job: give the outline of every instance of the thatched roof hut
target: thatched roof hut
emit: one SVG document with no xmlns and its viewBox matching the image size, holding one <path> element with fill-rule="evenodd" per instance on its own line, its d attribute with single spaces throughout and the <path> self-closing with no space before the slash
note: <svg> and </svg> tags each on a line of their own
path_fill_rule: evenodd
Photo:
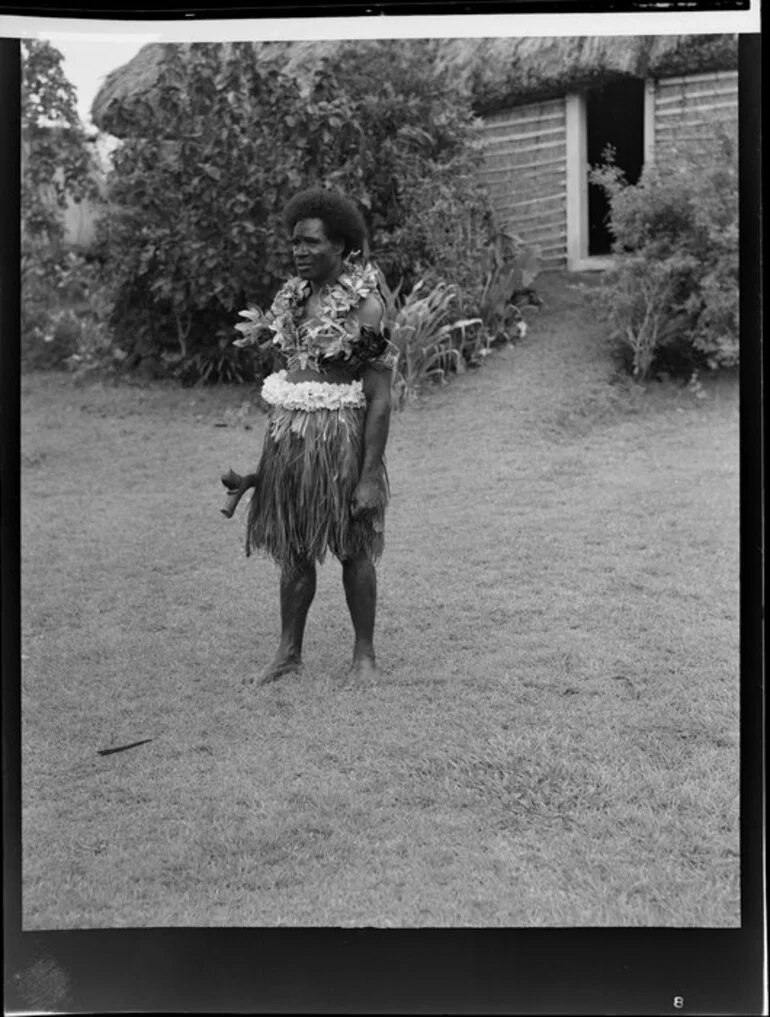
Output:
<svg viewBox="0 0 770 1017">
<path fill-rule="evenodd" d="M 427 62 L 465 93 L 482 121 L 486 155 L 484 176 L 499 224 L 541 248 L 545 264 L 575 268 L 599 267 L 609 245 L 602 197 L 587 181 L 586 164 L 599 162 L 607 144 L 616 148 L 619 163 L 633 181 L 647 162 L 664 158 L 683 144 L 709 144 L 714 117 L 737 119 L 738 38 L 733 35 L 550 37 L 368 41 L 311 41 L 251 43 L 256 60 L 280 68 L 306 89 L 323 59 L 338 54 L 344 47 L 421 46 Z M 109 74 L 92 105 L 92 119 L 103 131 L 121 133 L 120 104 L 134 122 L 141 122 L 141 107 L 154 102 L 154 90 L 170 44 L 146 45 L 133 60 Z M 183 55 L 194 44 L 176 44 Z"/>
<path fill-rule="evenodd" d="M 633 184 L 647 164 L 675 161 L 694 151 L 708 156 L 716 119 L 737 122 L 737 37 L 731 35 L 679 36 L 619 36 L 507 40 L 449 41 L 442 55 L 460 73 L 463 52 L 468 45 L 473 56 L 464 66 L 476 110 L 482 114 L 486 158 L 483 174 L 499 223 L 541 250 L 545 264 L 579 270 L 604 267 L 613 241 L 606 222 L 608 207 L 603 191 L 588 182 L 588 166 L 603 162 L 608 146 L 614 150 L 616 162 Z"/>
</svg>

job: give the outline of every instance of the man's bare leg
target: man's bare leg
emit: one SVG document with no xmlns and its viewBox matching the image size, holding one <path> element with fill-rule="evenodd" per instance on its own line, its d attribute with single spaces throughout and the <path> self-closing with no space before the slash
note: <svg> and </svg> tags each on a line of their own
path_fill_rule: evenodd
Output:
<svg viewBox="0 0 770 1017">
<path fill-rule="evenodd" d="M 351 670 L 356 677 L 365 677 L 376 672 L 375 654 L 373 643 L 376 609 L 376 596 L 377 590 L 375 565 L 368 559 L 352 559 L 343 562 L 343 582 L 347 603 L 354 629 L 355 640 Z"/>
<path fill-rule="evenodd" d="M 262 685 L 267 684 L 289 673 L 300 671 L 302 664 L 301 654 L 306 621 L 316 590 L 316 569 L 313 561 L 291 568 L 286 567 L 282 570 L 280 586 L 281 637 L 278 649 L 272 661 L 258 678 L 258 684 Z"/>
</svg>

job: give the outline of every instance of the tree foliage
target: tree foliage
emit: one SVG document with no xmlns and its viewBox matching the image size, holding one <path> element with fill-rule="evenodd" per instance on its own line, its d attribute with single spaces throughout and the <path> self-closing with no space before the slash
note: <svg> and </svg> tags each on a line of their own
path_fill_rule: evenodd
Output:
<svg viewBox="0 0 770 1017">
<path fill-rule="evenodd" d="M 345 98 L 347 120 L 356 133 L 340 136 L 338 146 L 318 147 L 319 176 L 338 185 L 358 199 L 365 210 L 377 259 L 391 286 L 404 279 L 406 288 L 427 274 L 450 275 L 458 287 L 479 285 L 478 258 L 491 232 L 491 210 L 477 171 L 482 157 L 477 135 L 478 126 L 467 99 L 433 63 L 430 41 L 370 42 L 365 46 L 350 44 L 325 61 L 316 79 L 314 96 L 321 106 Z"/>
<path fill-rule="evenodd" d="M 479 154 L 474 144 L 474 117 L 441 78 L 434 76 L 418 46 L 369 45 L 365 53 L 353 45 L 325 63 L 316 74 L 308 95 L 272 62 L 259 63 L 249 43 L 168 47 L 151 106 L 147 104 L 115 156 L 109 196 L 115 210 L 109 222 L 106 249 L 119 289 L 112 322 L 124 351 L 161 354 L 191 376 L 236 379 L 250 377 L 254 359 L 231 345 L 237 312 L 251 302 L 265 306 L 292 267 L 281 212 L 291 194 L 316 182 L 345 192 L 359 203 L 368 221 L 375 257 L 391 285 L 407 275 L 406 287 L 425 272 L 450 273 L 459 284 L 473 286 L 489 219 L 485 197 L 473 171 Z"/>
<path fill-rule="evenodd" d="M 60 210 L 66 208 L 68 196 L 77 201 L 92 195 L 95 187 L 89 172 L 90 162 L 84 132 L 76 111 L 76 91 L 65 76 L 62 67 L 62 54 L 45 40 L 22 40 L 21 128 L 24 151 L 21 204 L 23 234 L 30 243 L 54 243 L 61 240 L 63 233 Z"/>
<path fill-rule="evenodd" d="M 84 131 L 77 115 L 75 89 L 65 76 L 62 67 L 62 54 L 45 40 L 22 40 L 21 132 L 22 138 L 21 210 L 22 253 L 21 271 L 22 293 L 21 320 L 22 362 L 27 366 L 44 368 L 63 367 L 77 353 L 80 340 L 86 332 L 91 336 L 95 327 L 87 300 L 87 313 L 74 314 L 73 306 L 84 301 L 84 291 L 95 292 L 94 272 L 76 260 L 80 280 L 74 279 L 73 260 L 63 250 L 64 227 L 62 214 L 69 200 L 80 201 L 96 194 Z"/>
</svg>

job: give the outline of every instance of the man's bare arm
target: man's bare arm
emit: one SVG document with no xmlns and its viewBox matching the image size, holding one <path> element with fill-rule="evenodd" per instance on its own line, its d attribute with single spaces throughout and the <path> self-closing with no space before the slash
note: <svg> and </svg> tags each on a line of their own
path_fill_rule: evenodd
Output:
<svg viewBox="0 0 770 1017">
<path fill-rule="evenodd" d="M 362 378 L 363 388 L 367 403 L 367 410 L 364 429 L 364 459 L 361 479 L 376 477 L 381 466 L 388 438 L 391 410 L 391 370 L 369 366 L 364 370 Z"/>
<path fill-rule="evenodd" d="M 354 516 L 376 511 L 384 506 L 386 495 L 382 482 L 382 467 L 389 429 L 391 406 L 390 392 L 391 384 L 391 371 L 369 367 L 364 370 L 362 380 L 367 402 L 366 418 L 364 424 L 364 454 L 361 475 L 353 496 L 351 509 Z"/>
<path fill-rule="evenodd" d="M 361 476 L 353 498 L 353 515 L 375 510 L 382 506 L 385 493 L 382 489 L 381 478 L 381 469 L 388 437 L 391 411 L 391 394 L 392 372 L 388 367 L 369 364 L 362 369 L 361 378 L 367 406 L 364 427 L 364 453 Z M 382 306 L 375 297 L 369 296 L 358 309 L 358 318 L 361 324 L 379 330 L 382 322 Z"/>
<path fill-rule="evenodd" d="M 364 433 L 364 460 L 361 480 L 377 476 L 382 462 L 389 430 L 391 403 L 391 371 L 379 365 L 368 365 L 363 368 L 361 378 L 367 405 L 367 410 Z M 370 294 L 359 307 L 357 316 L 361 324 L 370 326 L 379 332 L 382 323 L 383 309 L 381 303 L 375 296 Z"/>
</svg>

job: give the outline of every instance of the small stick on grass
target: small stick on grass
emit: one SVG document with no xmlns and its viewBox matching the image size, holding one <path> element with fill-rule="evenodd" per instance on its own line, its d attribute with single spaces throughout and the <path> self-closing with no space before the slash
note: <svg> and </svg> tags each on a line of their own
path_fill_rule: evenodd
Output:
<svg viewBox="0 0 770 1017">
<path fill-rule="evenodd" d="M 97 750 L 98 754 L 102 756 L 121 752 L 136 747 L 141 746 L 153 740 L 151 739 L 146 739 L 121 746 L 107 749 Z"/>
</svg>

